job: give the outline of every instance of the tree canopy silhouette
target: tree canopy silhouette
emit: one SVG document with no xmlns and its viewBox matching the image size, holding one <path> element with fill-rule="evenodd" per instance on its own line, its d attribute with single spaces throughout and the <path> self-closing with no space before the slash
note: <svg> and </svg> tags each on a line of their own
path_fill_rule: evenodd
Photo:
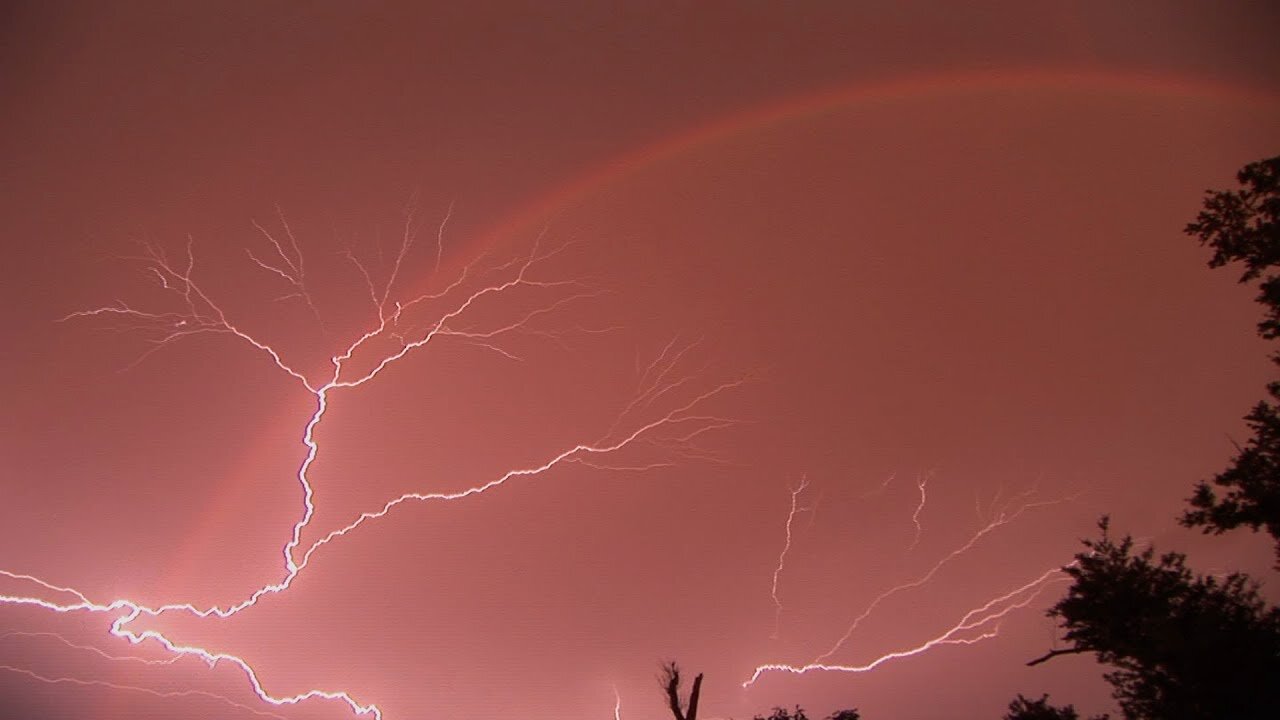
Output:
<svg viewBox="0 0 1280 720">
<path fill-rule="evenodd" d="M 1036 700 L 1031 700 L 1019 694 L 1009 705 L 1008 713 L 1004 716 L 1002 720 L 1079 720 L 1079 716 L 1072 705 L 1057 707 L 1049 704 L 1047 694 Z M 1090 717 L 1089 720 L 1109 720 L 1109 715 L 1104 714 Z"/>
<path fill-rule="evenodd" d="M 1064 654 L 1094 653 L 1099 661 L 1115 668 L 1104 674 L 1127 720 L 1208 720 L 1212 718 L 1260 719 L 1274 717 L 1280 702 L 1280 608 L 1269 607 L 1258 594 L 1258 585 L 1241 572 L 1220 577 L 1197 575 L 1187 568 L 1184 554 L 1171 552 L 1157 557 L 1153 548 L 1136 551 L 1131 537 L 1113 540 L 1105 516 L 1100 523 L 1101 539 L 1083 541 L 1086 547 L 1064 571 L 1074 580 L 1066 595 L 1047 613 L 1059 620 L 1069 646 L 1051 651 L 1029 663 L 1035 665 Z M 1236 176 L 1241 189 L 1208 192 L 1198 217 L 1184 229 L 1213 250 L 1211 269 L 1240 261 L 1245 267 L 1239 282 L 1260 281 L 1257 299 L 1267 311 L 1257 330 L 1267 340 L 1280 336 L 1280 163 L 1280 156 L 1248 164 Z M 1261 401 L 1245 419 L 1255 435 L 1234 457 L 1229 468 L 1208 482 L 1199 483 L 1180 522 L 1218 534 L 1242 525 L 1271 534 L 1280 561 L 1280 394 L 1280 381 L 1267 386 L 1272 401 Z M 1018 695 L 1005 720 L 1076 719 L 1075 709 L 1050 706 L 1046 696 L 1034 701 Z M 1280 365 L 1280 352 L 1271 357 Z"/>
<path fill-rule="evenodd" d="M 1215 268 L 1238 262 L 1245 266 L 1240 283 L 1259 281 L 1257 300 L 1266 309 L 1257 333 L 1266 340 L 1280 337 L 1280 232 L 1280 156 L 1248 164 L 1237 173 L 1238 190 L 1208 191 L 1200 214 L 1184 230 L 1214 250 L 1209 266 Z M 1192 508 L 1182 518 L 1183 524 L 1217 534 L 1246 525 L 1255 531 L 1263 528 L 1274 538 L 1277 564 L 1280 569 L 1280 404 L 1280 381 L 1268 385 L 1269 400 L 1260 401 L 1245 418 L 1254 436 L 1234 456 L 1229 468 L 1215 476 L 1211 483 L 1201 481 L 1189 501 Z M 1271 357 L 1280 365 L 1280 352 Z M 1220 496 L 1214 487 L 1226 492 Z"/>
<path fill-rule="evenodd" d="M 1280 609 L 1267 606 L 1257 592 L 1257 585 L 1239 572 L 1220 578 L 1194 575 L 1179 552 L 1157 556 L 1151 548 L 1135 553 L 1133 539 L 1112 540 L 1105 517 L 1100 523 L 1101 539 L 1083 541 L 1087 550 L 1078 554 L 1074 563 L 1063 569 L 1075 580 L 1065 596 L 1048 613 L 1061 621 L 1069 647 L 1052 651 L 1028 663 L 1034 665 L 1063 654 L 1096 653 L 1098 660 L 1116 668 L 1104 675 L 1127 719 L 1204 720 L 1211 718 L 1273 718 L 1280 699 Z M 1032 702 L 1021 709 L 1028 712 L 1041 710 Z"/>
<path fill-rule="evenodd" d="M 793 712 L 781 707 L 775 707 L 769 716 L 755 716 L 754 720 L 809 720 L 808 716 L 798 704 Z M 826 718 L 826 720 L 860 720 L 860 715 L 856 709 L 846 709 L 836 711 Z"/>
</svg>

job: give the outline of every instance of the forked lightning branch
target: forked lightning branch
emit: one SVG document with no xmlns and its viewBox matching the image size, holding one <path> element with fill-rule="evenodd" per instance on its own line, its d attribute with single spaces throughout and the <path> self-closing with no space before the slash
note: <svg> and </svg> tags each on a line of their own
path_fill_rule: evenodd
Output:
<svg viewBox="0 0 1280 720">
<path fill-rule="evenodd" d="M 258 356 L 313 400 L 311 413 L 298 419 L 298 441 L 306 451 L 293 479 L 298 489 L 298 518 L 291 528 L 282 528 L 281 573 L 275 582 L 244 590 L 241 601 L 224 606 L 202 606 L 179 599 L 155 607 L 125 598 L 96 598 L 71 586 L 67 579 L 42 577 L 38 568 L 0 569 L 10 589 L 0 596 L 0 604 L 38 608 L 54 613 L 85 613 L 103 616 L 104 631 L 122 643 L 154 646 L 168 658 L 156 662 L 75 643 L 53 633 L 20 633 L 117 661 L 169 664 L 183 657 L 199 658 L 211 668 L 225 663 L 239 669 L 262 705 L 256 709 L 232 698 L 200 690 L 164 691 L 91 678 L 50 676 L 20 666 L 0 666 L 38 682 L 107 687 L 161 697 L 205 696 L 257 714 L 282 717 L 270 710 L 309 701 L 344 703 L 356 716 L 383 717 L 377 704 L 341 688 L 318 688 L 291 695 L 272 692 L 270 672 L 257 666 L 250 650 L 237 654 L 213 651 L 143 625 L 146 620 L 173 613 L 202 618 L 225 618 L 251 610 L 264 596 L 285 593 L 324 547 L 393 512 L 400 505 L 417 502 L 457 502 L 516 481 L 528 481 L 571 462 L 607 471 L 661 468 L 683 460 L 717 460 L 717 454 L 698 441 L 737 422 L 708 408 L 713 399 L 746 382 L 741 378 L 710 382 L 688 367 L 687 357 L 698 343 L 672 339 L 640 373 L 635 394 L 601 435 L 546 451 L 541 462 L 508 470 L 484 482 L 453 492 L 411 492 L 387 499 L 381 506 L 352 510 L 351 520 L 306 545 L 302 540 L 317 510 L 311 472 L 319 456 L 318 427 L 324 422 L 334 393 L 358 392 L 398 361 L 444 342 L 463 343 L 513 359 L 511 341 L 520 336 L 563 341 L 570 332 L 586 335 L 618 328 L 554 327 L 555 320 L 601 292 L 584 281 L 554 277 L 554 265 L 568 245 L 550 245 L 541 236 L 520 254 L 496 258 L 481 253 L 449 277 L 441 277 L 449 212 L 430 235 L 432 243 L 421 243 L 422 228 L 414 212 L 409 211 L 389 260 L 375 264 L 348 249 L 341 257 L 365 290 L 368 324 L 338 345 L 322 364 L 328 368 L 318 377 L 303 370 L 316 364 L 289 357 L 271 339 L 250 331 L 203 286 L 198 248 L 189 238 L 178 253 L 153 244 L 143 244 L 139 253 L 124 260 L 140 265 L 168 300 L 155 306 L 117 302 L 70 313 L 63 322 L 95 322 L 142 337 L 149 344 L 137 362 L 191 336 L 215 334 Z M 263 273 L 282 291 L 264 301 L 296 302 L 314 323 L 322 321 L 318 292 L 301 243 L 282 214 L 271 228 L 254 222 L 260 236 L 259 247 L 246 250 L 245 272 Z M 662 455 L 658 460 L 611 459 L 625 449 L 643 445 Z M 404 287 L 428 272 L 432 291 L 411 295 Z M 477 306 L 507 303 L 512 311 L 497 321 Z"/>
</svg>

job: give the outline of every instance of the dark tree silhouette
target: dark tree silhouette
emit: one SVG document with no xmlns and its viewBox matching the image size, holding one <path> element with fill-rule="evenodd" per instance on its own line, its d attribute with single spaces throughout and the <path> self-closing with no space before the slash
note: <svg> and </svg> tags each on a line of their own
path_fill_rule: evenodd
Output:
<svg viewBox="0 0 1280 720">
<path fill-rule="evenodd" d="M 775 707 L 769 716 L 755 716 L 754 720 L 809 720 L 803 709 L 797 704 L 793 713 L 781 707 Z M 856 709 L 847 709 L 836 711 L 825 720 L 860 720 L 860 715 Z"/>
<path fill-rule="evenodd" d="M 1257 300 L 1265 309 L 1264 319 L 1258 323 L 1258 334 L 1267 340 L 1280 337 L 1280 230 L 1280 156 L 1248 164 L 1237 173 L 1240 190 L 1208 191 L 1200 214 L 1184 230 L 1214 250 L 1209 266 L 1215 268 L 1238 262 L 1245 266 L 1240 283 L 1259 281 Z M 1228 469 L 1213 478 L 1212 485 L 1201 481 L 1189 501 L 1192 508 L 1183 515 L 1183 525 L 1202 528 L 1207 532 L 1221 533 L 1241 526 L 1266 530 L 1276 543 L 1277 568 L 1280 568 L 1280 404 L 1280 381 L 1268 385 L 1269 400 L 1260 401 L 1245 419 L 1254 435 L 1237 453 Z M 1280 364 L 1280 352 L 1271 357 Z M 1226 492 L 1220 497 L 1214 487 Z"/>
<path fill-rule="evenodd" d="M 755 716 L 754 720 L 810 720 L 801 707 L 797 705 L 793 713 L 782 707 L 775 707 L 770 715 L 766 716 Z"/>
<path fill-rule="evenodd" d="M 703 674 L 698 674 L 695 678 L 687 702 L 681 697 L 682 687 L 682 676 L 678 665 L 674 660 L 661 663 L 658 679 L 663 690 L 667 705 L 675 720 L 696 720 L 699 699 Z M 775 707 L 769 716 L 755 716 L 755 720 L 810 720 L 798 704 L 793 713 L 782 707 Z M 861 720 L 857 709 L 846 709 L 837 711 L 825 720 Z"/>
<path fill-rule="evenodd" d="M 681 698 L 682 680 L 679 668 L 676 662 L 669 661 L 662 664 L 659 680 L 664 690 L 668 706 L 676 720 L 696 720 L 702 680 L 704 675 L 698 674 L 694 679 L 687 703 Z"/>
<path fill-rule="evenodd" d="M 1020 694 L 1009 705 L 1009 710 L 1002 720 L 1079 720 L 1079 715 L 1071 704 L 1061 707 L 1053 706 L 1048 703 L 1048 695 L 1043 695 L 1039 700 L 1030 700 Z M 1092 716 L 1089 720 L 1109 720 L 1109 715 Z"/>
<path fill-rule="evenodd" d="M 1240 572 L 1214 578 L 1191 573 L 1179 552 L 1156 556 L 1152 548 L 1136 553 L 1132 539 L 1112 540 L 1105 517 L 1100 523 L 1101 539 L 1084 541 L 1086 548 L 1065 570 L 1074 580 L 1066 596 L 1048 611 L 1061 622 L 1068 645 L 1027 663 L 1033 666 L 1063 654 L 1092 653 L 1115 669 L 1104 674 L 1128 720 L 1207 720 L 1217 718 L 1247 720 L 1276 717 L 1280 700 L 1280 608 L 1270 607 L 1260 597 L 1257 584 Z M 1257 300 L 1266 310 L 1257 332 L 1266 340 L 1280 337 L 1280 162 L 1279 156 L 1246 165 L 1237 175 L 1240 190 L 1208 192 L 1198 217 L 1184 229 L 1212 249 L 1211 269 L 1240 261 L 1244 268 L 1240 283 L 1260 282 Z M 1260 402 L 1246 418 L 1254 435 L 1245 447 L 1240 446 L 1228 469 L 1198 486 L 1180 522 L 1215 534 L 1243 526 L 1266 530 L 1276 542 L 1277 566 L 1280 570 L 1280 381 L 1269 384 L 1270 401 Z M 1020 695 L 1011 705 L 1007 719 L 1076 718 L 1075 709 L 1050 707 L 1045 696 L 1035 702 Z M 1271 357 L 1280 365 L 1280 352 Z"/>
<path fill-rule="evenodd" d="M 1028 663 L 1034 665 L 1064 654 L 1095 653 L 1099 661 L 1116 667 L 1105 675 L 1127 719 L 1185 720 L 1274 718 L 1280 699 L 1280 609 L 1266 606 L 1248 576 L 1236 572 L 1221 579 L 1192 575 L 1180 553 L 1167 553 L 1157 558 L 1151 548 L 1135 553 L 1132 539 L 1112 540 L 1105 517 L 1100 523 L 1101 539 L 1084 541 L 1087 551 L 1077 554 L 1075 563 L 1064 569 L 1074 580 L 1068 594 L 1048 611 L 1061 622 L 1069 647 L 1052 651 Z"/>
</svg>

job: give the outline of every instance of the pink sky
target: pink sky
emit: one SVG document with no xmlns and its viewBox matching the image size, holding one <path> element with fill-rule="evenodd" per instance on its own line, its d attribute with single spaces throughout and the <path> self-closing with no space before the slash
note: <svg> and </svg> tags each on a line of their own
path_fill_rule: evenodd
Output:
<svg viewBox="0 0 1280 720">
<path fill-rule="evenodd" d="M 854 706 L 868 719 L 998 717 L 1017 692 L 1114 712 L 1099 666 L 1083 656 L 1026 668 L 1056 637 L 1045 610 L 1065 586 L 1054 576 L 1105 512 L 1120 531 L 1188 552 L 1203 571 L 1245 568 L 1269 581 L 1270 544 L 1246 533 L 1206 539 L 1173 523 L 1192 484 L 1224 466 L 1270 373 L 1249 293 L 1181 232 L 1206 188 L 1229 186 L 1239 165 L 1274 153 L 1280 108 L 1273 12 L 1219 3 L 1165 4 L 1153 9 L 1008 2 L 958 9 L 950 3 L 851 5 L 500 3 L 409 9 L 391 5 L 12 5 L 0 25 L 7 104 L 0 150 L 6 268 L 0 374 L 8 407 L 0 447 L 0 714 L 17 718 L 356 718 L 343 698 L 275 706 L 257 695 L 243 670 L 112 637 L 112 620 L 139 606 L 231 607 L 290 577 L 290 586 L 223 620 L 177 610 L 124 627 L 244 660 L 273 699 L 325 690 L 377 708 L 387 720 L 492 717 L 656 720 L 665 714 L 654 677 L 663 658 L 705 675 L 701 718 L 741 718 L 799 702 L 815 716 Z M 459 499 L 409 499 L 327 543 L 315 543 L 406 494 L 447 495 L 488 488 Z M 1028 585 L 989 612 L 1003 617 L 947 635 L 972 609 Z M 60 611 L 77 600 L 17 574 L 76 590 L 97 607 L 123 598 L 126 609 Z M 420 232 L 386 292 L 410 205 Z M 359 346 L 330 391 L 334 356 L 380 325 L 388 327 Z M 294 560 L 317 548 L 301 572 L 285 568 L 284 548 L 303 519 Z M 762 671 L 760 665 L 872 665 L 869 670 Z M 323 395 L 312 463 L 303 437 Z M 214 305 L 181 299 L 186 275 Z M 168 269 L 137 259 L 149 246 L 165 254 Z M 314 515 L 305 516 L 301 474 L 314 493 Z"/>
</svg>

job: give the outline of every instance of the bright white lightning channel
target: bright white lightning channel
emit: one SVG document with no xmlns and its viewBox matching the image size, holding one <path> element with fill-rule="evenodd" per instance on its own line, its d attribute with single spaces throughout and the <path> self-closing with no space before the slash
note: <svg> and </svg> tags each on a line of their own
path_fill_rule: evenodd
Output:
<svg viewBox="0 0 1280 720">
<path fill-rule="evenodd" d="M 183 338 L 201 334 L 227 334 L 269 357 L 272 363 L 314 397 L 314 408 L 304 426 L 301 441 L 307 450 L 295 476 L 302 492 L 303 510 L 283 548 L 284 575 L 279 581 L 261 586 L 238 603 L 224 607 L 174 603 L 151 607 L 126 599 L 98 603 L 74 588 L 58 585 L 29 574 L 0 570 L 0 576 L 38 589 L 38 594 L 0 594 L 0 604 L 41 608 L 57 613 L 87 612 L 113 615 L 108 633 L 135 645 L 150 641 L 172 655 L 167 664 L 181 657 L 198 657 L 211 668 L 223 662 L 238 667 L 261 702 L 281 709 L 313 698 L 342 702 L 357 716 L 383 717 L 376 704 L 360 702 L 347 692 L 315 689 L 289 696 L 270 694 L 250 662 L 239 656 L 180 643 L 155 630 L 132 630 L 137 619 L 175 612 L 202 618 L 227 618 L 253 607 L 261 597 L 286 591 L 320 548 L 409 501 L 456 501 L 497 488 L 512 479 L 535 476 L 568 462 L 600 466 L 587 458 L 611 454 L 643 440 L 677 450 L 684 457 L 714 458 L 693 442 L 700 434 L 733 425 L 735 421 L 700 410 L 710 399 L 742 384 L 745 380 L 724 381 L 648 421 L 633 421 L 627 431 L 618 430 L 626 416 L 648 410 L 656 401 L 693 381 L 693 377 L 671 378 L 677 364 L 692 346 L 676 348 L 670 343 L 650 370 L 660 366 L 602 439 L 573 445 L 548 455 L 543 463 L 511 470 L 486 483 L 453 493 L 408 493 L 387 501 L 380 509 L 359 514 L 354 520 L 315 541 L 299 554 L 303 533 L 315 515 L 314 492 L 308 475 L 320 452 L 315 432 L 328 411 L 331 392 L 358 388 L 378 377 L 388 366 L 434 341 L 448 338 L 514 357 L 498 343 L 502 336 L 518 333 L 557 338 L 560 333 L 534 328 L 531 321 L 577 301 L 601 294 L 579 282 L 536 280 L 533 271 L 566 247 L 541 252 L 537 243 L 526 257 L 479 268 L 483 256 L 470 263 L 442 290 L 405 301 L 394 299 L 397 283 L 418 234 L 413 211 L 406 216 L 401 242 L 385 281 L 378 283 L 369 267 L 349 251 L 345 254 L 364 281 L 378 321 L 329 359 L 329 372 L 317 382 L 288 363 L 276 349 L 237 326 L 194 279 L 195 258 L 190 238 L 181 263 L 172 262 L 161 249 L 146 244 L 133 259 L 176 301 L 177 310 L 149 311 L 122 302 L 69 314 L 62 319 L 92 318 L 108 320 L 120 329 L 144 332 L 152 346 L 137 361 Z M 287 284 L 290 291 L 280 299 L 299 299 L 318 320 L 319 316 L 307 279 L 303 254 L 294 233 L 281 214 L 284 242 L 255 222 L 274 254 L 264 257 L 248 252 L 251 263 Z M 483 298 L 508 295 L 522 288 L 560 291 L 562 295 L 502 325 L 480 329 L 460 325 L 461 319 Z M 196 690 L 165 693 L 144 688 L 66 677 L 49 677 L 8 665 L 0 668 L 52 684 L 98 685 L 168 697 L 206 695 L 259 714 L 280 717 L 277 713 L 255 710 L 224 697 Z M 350 368 L 356 355 L 376 341 L 393 341 L 393 347 L 364 371 Z M 415 323 L 412 315 L 433 302 L 446 307 L 433 320 Z M 441 263 L 444 221 L 436 231 L 435 270 Z M 466 284 L 492 275 L 501 276 L 468 289 Z M 613 330 L 578 328 L 585 333 Z M 663 467 L 669 463 L 652 463 L 644 467 Z"/>
</svg>

